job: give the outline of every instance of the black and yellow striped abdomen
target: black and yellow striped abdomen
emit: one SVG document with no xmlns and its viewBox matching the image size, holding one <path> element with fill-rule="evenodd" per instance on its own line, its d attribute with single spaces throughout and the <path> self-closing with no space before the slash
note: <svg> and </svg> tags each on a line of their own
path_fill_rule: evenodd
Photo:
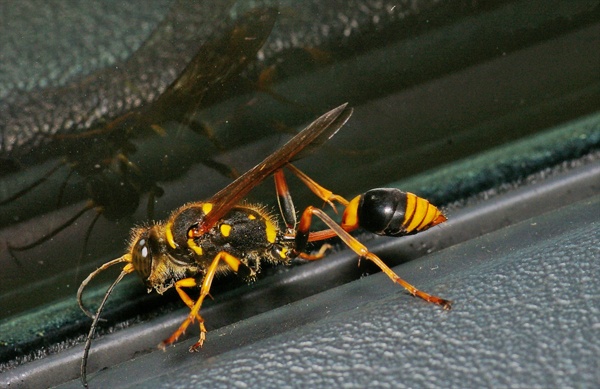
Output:
<svg viewBox="0 0 600 389">
<path fill-rule="evenodd" d="M 422 231 L 447 220 L 440 210 L 426 200 L 408 192 L 404 192 L 394 188 L 380 188 L 371 190 L 351 200 L 346 210 L 342 224 L 360 226 L 371 232 L 381 235 L 390 236 L 400 236 L 412 234 Z"/>
</svg>

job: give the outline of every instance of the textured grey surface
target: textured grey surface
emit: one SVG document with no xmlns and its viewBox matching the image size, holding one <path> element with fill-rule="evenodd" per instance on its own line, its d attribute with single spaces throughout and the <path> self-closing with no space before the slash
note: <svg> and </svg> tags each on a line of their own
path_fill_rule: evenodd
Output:
<svg viewBox="0 0 600 389">
<path fill-rule="evenodd" d="M 0 101 L 0 115 L 2 122 L 0 129 L 0 153 L 2 158 L 11 159 L 27 158 L 31 154 L 42 154 L 38 146 L 52 144 L 53 139 L 50 135 L 83 132 L 92 128 L 100 128 L 126 112 L 144 107 L 157 100 L 158 96 L 176 79 L 204 42 L 210 41 L 212 34 L 220 28 L 221 21 L 227 21 L 228 3 L 222 2 L 216 7 L 204 2 L 189 3 L 184 8 L 188 17 L 187 24 L 181 21 L 181 9 L 173 7 L 163 21 L 136 51 L 134 55 L 119 54 L 126 58 L 110 66 L 103 67 L 85 77 L 77 78 L 64 86 L 35 89 L 30 93 L 22 93 L 18 88 Z M 63 74 L 63 70 L 56 66 L 49 69 L 50 79 Z M 52 156 L 61 150 L 45 150 Z M 84 9 L 72 10 L 76 15 L 78 11 L 85 13 Z M 42 32 L 52 37 L 52 31 Z M 80 46 L 81 41 L 72 43 Z"/>
<path fill-rule="evenodd" d="M 454 310 L 446 312 L 410 297 L 381 274 L 368 277 L 209 333 L 205 349 L 195 356 L 187 352 L 191 339 L 164 352 L 154 352 L 93 375 L 89 381 L 92 387 L 286 387 L 595 387 L 600 380 L 600 287 L 596 279 L 600 271 L 600 196 L 590 199 L 517 224 L 395 268 L 397 272 L 424 289 L 455 301 Z M 74 381 L 67 387 L 76 387 L 78 382 Z"/>
<path fill-rule="evenodd" d="M 124 60 L 138 48 L 164 16 L 172 2 L 171 0 L 156 0 L 144 7 L 142 1 L 128 1 L 108 0 L 100 2 L 53 1 L 33 1 L 3 2 L 0 6 L 1 27 L 0 42 L 2 49 L 2 72 L 0 72 L 0 99 L 15 90 L 29 90 L 63 85 L 74 77 L 87 74 L 96 69 L 111 65 L 120 60 Z"/>
</svg>

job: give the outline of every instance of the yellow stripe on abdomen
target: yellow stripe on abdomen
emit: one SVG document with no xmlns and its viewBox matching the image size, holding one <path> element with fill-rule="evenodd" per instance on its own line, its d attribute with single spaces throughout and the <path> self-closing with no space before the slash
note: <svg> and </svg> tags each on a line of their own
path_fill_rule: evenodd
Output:
<svg viewBox="0 0 600 389">
<path fill-rule="evenodd" d="M 421 231 L 446 220 L 446 219 L 438 208 L 431 204 L 430 204 L 428 200 L 421 198 L 411 193 L 407 193 L 407 209 L 405 215 L 404 225 L 408 233 L 415 231 Z"/>
</svg>

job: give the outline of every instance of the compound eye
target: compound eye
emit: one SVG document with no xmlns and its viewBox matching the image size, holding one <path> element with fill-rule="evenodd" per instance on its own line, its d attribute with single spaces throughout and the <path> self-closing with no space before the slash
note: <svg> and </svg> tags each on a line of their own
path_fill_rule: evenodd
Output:
<svg viewBox="0 0 600 389">
<path fill-rule="evenodd" d="M 150 256 L 149 248 L 145 239 L 141 239 L 138 241 L 138 245 L 140 250 L 140 256 L 144 259 L 148 258 L 149 254 Z"/>
<path fill-rule="evenodd" d="M 152 264 L 152 253 L 151 246 L 149 243 L 149 238 L 147 234 L 143 234 L 137 241 L 132 248 L 132 259 L 133 265 L 135 269 L 140 275 L 145 281 L 150 275 Z"/>
</svg>

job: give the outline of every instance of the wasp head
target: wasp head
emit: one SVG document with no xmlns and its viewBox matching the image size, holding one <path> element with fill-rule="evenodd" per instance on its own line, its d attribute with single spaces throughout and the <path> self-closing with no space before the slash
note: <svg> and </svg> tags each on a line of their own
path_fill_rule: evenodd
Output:
<svg viewBox="0 0 600 389">
<path fill-rule="evenodd" d="M 161 224 L 156 224 L 150 227 L 143 227 L 136 229 L 133 233 L 129 252 L 131 257 L 131 263 L 133 267 L 138 273 L 150 291 L 153 289 L 161 294 L 166 290 L 173 286 L 176 281 L 199 271 L 194 264 L 176 259 L 175 255 L 167 242 L 165 225 Z"/>
<path fill-rule="evenodd" d="M 153 264 L 154 259 L 161 257 L 161 244 L 157 226 L 150 227 L 144 227 L 134 230 L 132 242 L 130 249 L 132 264 L 135 269 L 143 280 L 144 280 L 147 284 L 152 272 Z"/>
</svg>

